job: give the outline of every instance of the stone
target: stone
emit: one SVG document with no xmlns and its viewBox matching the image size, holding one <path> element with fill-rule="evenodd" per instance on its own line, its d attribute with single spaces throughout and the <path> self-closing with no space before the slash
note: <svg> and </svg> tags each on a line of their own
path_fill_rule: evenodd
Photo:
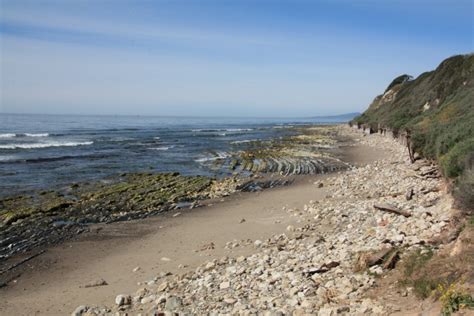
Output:
<svg viewBox="0 0 474 316">
<path fill-rule="evenodd" d="M 162 261 L 168 262 L 172 260 L 171 259 L 167 257 L 162 257 L 161 260 Z"/>
<path fill-rule="evenodd" d="M 134 273 L 139 271 L 140 270 L 142 269 L 138 266 L 136 267 L 132 270 Z"/>
<path fill-rule="evenodd" d="M 166 290 L 167 289 L 169 285 L 168 282 L 164 282 L 160 284 L 157 289 L 158 292 L 162 292 Z"/>
<path fill-rule="evenodd" d="M 225 298 L 224 301 L 226 304 L 232 305 L 236 303 L 238 301 L 234 298 Z"/>
<path fill-rule="evenodd" d="M 101 286 L 105 286 L 109 284 L 103 279 L 98 279 L 96 280 L 91 282 L 85 285 L 84 288 L 96 287 Z"/>
<path fill-rule="evenodd" d="M 337 314 L 337 311 L 332 308 L 328 307 L 324 307 L 319 310 L 317 315 L 320 316 L 333 316 Z"/>
<path fill-rule="evenodd" d="M 162 295 L 159 297 L 158 298 L 156 301 L 157 304 L 162 304 L 166 302 L 167 298 L 167 296 L 163 294 L 164 295 Z"/>
<path fill-rule="evenodd" d="M 89 309 L 89 307 L 84 305 L 82 305 L 78 306 L 72 313 L 71 316 L 80 316 L 87 312 Z"/>
<path fill-rule="evenodd" d="M 287 304 L 290 306 L 294 307 L 294 306 L 298 305 L 298 300 L 296 298 L 292 298 L 292 299 L 287 300 Z"/>
<path fill-rule="evenodd" d="M 116 305 L 120 306 L 129 305 L 130 305 L 132 300 L 131 301 L 131 297 L 132 296 L 128 295 L 121 294 L 116 296 L 115 301 Z"/>
<path fill-rule="evenodd" d="M 204 268 L 204 271 L 209 271 L 215 268 L 216 266 L 214 262 L 208 262 Z"/>
<path fill-rule="evenodd" d="M 257 249 L 258 248 L 262 246 L 263 242 L 260 240 L 255 240 L 254 245 Z"/>
<path fill-rule="evenodd" d="M 228 289 L 230 286 L 230 282 L 226 281 L 224 282 L 222 282 L 219 286 L 219 287 L 221 290 L 226 289 Z"/>
<path fill-rule="evenodd" d="M 153 302 L 156 298 L 156 296 L 155 295 L 151 295 L 146 297 L 145 297 L 140 300 L 141 304 L 147 304 Z"/>
<path fill-rule="evenodd" d="M 295 227 L 292 225 L 288 225 L 290 226 L 287 226 L 286 230 L 290 232 L 294 232 L 295 231 Z"/>
<path fill-rule="evenodd" d="M 181 307 L 182 307 L 182 300 L 180 297 L 174 296 L 169 296 L 166 301 L 165 308 L 167 311 L 175 311 Z"/>
</svg>

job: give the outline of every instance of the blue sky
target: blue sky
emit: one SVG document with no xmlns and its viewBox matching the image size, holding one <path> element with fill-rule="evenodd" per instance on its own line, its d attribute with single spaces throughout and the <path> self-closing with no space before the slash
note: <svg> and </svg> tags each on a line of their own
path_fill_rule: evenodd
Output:
<svg viewBox="0 0 474 316">
<path fill-rule="evenodd" d="M 0 0 L 0 112 L 31 113 L 177 115 L 220 116 L 304 116 L 337 114 L 364 110 L 376 94 L 381 93 L 395 76 L 406 73 L 416 76 L 437 66 L 445 57 L 473 51 L 474 32 L 473 0 L 387 1 L 366 0 L 276 1 L 231 1 L 225 0 L 205 1 L 86 1 L 46 1 Z"/>
</svg>

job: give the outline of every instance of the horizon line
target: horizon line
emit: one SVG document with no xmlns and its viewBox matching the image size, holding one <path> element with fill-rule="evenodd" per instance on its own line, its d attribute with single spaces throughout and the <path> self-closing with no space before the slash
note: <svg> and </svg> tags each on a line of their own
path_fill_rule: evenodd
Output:
<svg viewBox="0 0 474 316">
<path fill-rule="evenodd" d="M 356 111 L 354 112 L 347 112 L 339 114 L 322 115 L 302 116 L 295 117 L 291 116 L 226 116 L 218 115 L 214 116 L 210 115 L 206 116 L 188 115 L 168 115 L 150 114 L 152 115 L 144 114 L 85 114 L 73 113 L 69 114 L 63 113 L 26 113 L 4 112 L 0 112 L 0 116 L 3 115 L 27 115 L 38 116 L 42 115 L 59 116 L 97 116 L 130 117 L 149 117 L 172 118 L 223 118 L 246 119 L 306 119 L 323 118 L 336 117 L 343 116 L 351 114 L 361 114 L 361 112 Z"/>
</svg>

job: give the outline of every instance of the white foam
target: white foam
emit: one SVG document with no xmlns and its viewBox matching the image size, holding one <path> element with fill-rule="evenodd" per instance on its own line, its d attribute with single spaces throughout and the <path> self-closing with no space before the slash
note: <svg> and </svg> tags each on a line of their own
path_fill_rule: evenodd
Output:
<svg viewBox="0 0 474 316">
<path fill-rule="evenodd" d="M 30 137 L 47 137 L 50 135 L 47 133 L 24 133 L 25 136 Z"/>
<path fill-rule="evenodd" d="M 155 147 L 149 148 L 147 149 L 154 150 L 165 151 L 171 149 L 169 148 L 173 148 L 176 146 L 170 145 L 172 146 L 167 146 Z"/>
<path fill-rule="evenodd" d="M 279 129 L 292 128 L 295 126 L 293 125 L 276 125 L 278 126 L 273 126 L 274 129 Z"/>
<path fill-rule="evenodd" d="M 251 131 L 254 129 L 248 128 L 236 128 L 234 129 L 227 129 L 224 131 L 233 132 L 240 132 L 247 131 Z"/>
<path fill-rule="evenodd" d="M 11 138 L 16 136 L 16 134 L 10 133 L 2 133 L 4 134 L 0 134 L 0 138 Z"/>
<path fill-rule="evenodd" d="M 193 129 L 190 131 L 195 132 L 240 132 L 251 131 L 254 129 L 248 128 L 231 128 L 227 129 Z"/>
<path fill-rule="evenodd" d="M 243 140 L 235 141 L 230 142 L 230 144 L 235 144 L 248 143 L 256 141 L 259 141 L 256 139 L 251 139 L 247 140 Z"/>
<path fill-rule="evenodd" d="M 214 161 L 219 159 L 223 159 L 229 157 L 229 155 L 225 153 L 218 153 L 218 155 L 213 157 L 207 157 L 201 158 L 194 160 L 197 162 L 201 162 Z"/>
<path fill-rule="evenodd" d="M 53 147 L 73 147 L 77 146 L 90 145 L 94 143 L 91 141 L 87 141 L 85 142 L 60 142 L 38 143 L 30 143 L 16 144 L 0 145 L 0 149 L 35 149 Z"/>
<path fill-rule="evenodd" d="M 154 139 L 159 140 L 160 140 L 160 137 L 154 137 Z"/>
</svg>

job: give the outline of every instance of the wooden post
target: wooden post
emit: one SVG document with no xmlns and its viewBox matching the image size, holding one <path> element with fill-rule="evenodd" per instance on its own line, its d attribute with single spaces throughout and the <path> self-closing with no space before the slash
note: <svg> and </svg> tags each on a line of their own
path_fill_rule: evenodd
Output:
<svg viewBox="0 0 474 316">
<path fill-rule="evenodd" d="M 411 163 L 413 163 L 415 162 L 413 146 L 411 139 L 411 134 L 409 130 L 406 130 L 406 143 L 408 150 Z"/>
</svg>

